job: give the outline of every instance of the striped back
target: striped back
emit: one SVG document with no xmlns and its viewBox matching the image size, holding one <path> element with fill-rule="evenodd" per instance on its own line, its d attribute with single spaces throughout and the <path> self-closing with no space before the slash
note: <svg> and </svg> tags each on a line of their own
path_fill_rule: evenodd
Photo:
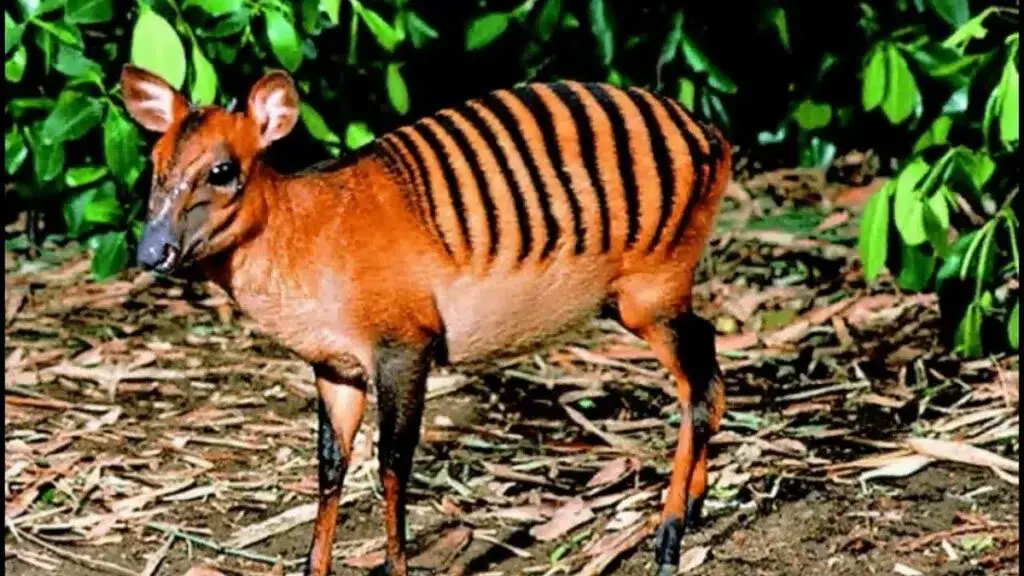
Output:
<svg viewBox="0 0 1024 576">
<path fill-rule="evenodd" d="M 546 84 L 536 83 L 495 92 L 439 112 L 380 137 L 376 144 L 378 152 L 397 167 L 413 210 L 455 261 L 490 266 L 500 259 L 513 267 L 525 262 L 543 262 L 562 250 L 576 255 L 665 251 L 669 254 L 680 241 L 723 153 L 724 143 L 715 129 L 695 122 L 676 102 L 637 88 L 620 89 L 606 84 L 565 81 Z"/>
</svg>

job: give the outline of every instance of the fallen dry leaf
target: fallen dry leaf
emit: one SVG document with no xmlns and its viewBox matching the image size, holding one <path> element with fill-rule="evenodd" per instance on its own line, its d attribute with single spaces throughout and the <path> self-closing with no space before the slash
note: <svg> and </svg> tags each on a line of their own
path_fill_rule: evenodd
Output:
<svg viewBox="0 0 1024 576">
<path fill-rule="evenodd" d="M 470 544 L 472 537 L 472 530 L 467 527 L 460 527 L 450 530 L 431 544 L 426 550 L 409 560 L 408 564 L 410 568 L 419 568 L 437 571 L 452 563 L 461 552 Z"/>
<path fill-rule="evenodd" d="M 999 468 L 1007 472 L 1019 473 L 1019 463 L 998 455 L 986 449 L 964 443 L 936 439 L 920 438 L 908 438 L 904 443 L 910 448 L 921 454 L 944 460 L 953 461 L 978 466 Z"/>
<path fill-rule="evenodd" d="M 530 534 L 536 539 L 542 541 L 551 541 L 557 539 L 573 529 L 594 519 L 595 515 L 586 502 L 578 498 L 571 500 L 556 510 L 551 519 L 546 523 L 535 526 L 530 530 Z"/>
<path fill-rule="evenodd" d="M 612 483 L 616 481 L 628 472 L 629 466 L 629 461 L 625 458 L 619 458 L 609 462 L 590 479 L 586 484 L 586 488 L 590 488 Z"/>
<path fill-rule="evenodd" d="M 680 559 L 678 574 L 683 574 L 693 570 L 700 566 L 706 561 L 710 548 L 707 546 L 697 546 L 686 550 L 681 556 Z"/>
</svg>

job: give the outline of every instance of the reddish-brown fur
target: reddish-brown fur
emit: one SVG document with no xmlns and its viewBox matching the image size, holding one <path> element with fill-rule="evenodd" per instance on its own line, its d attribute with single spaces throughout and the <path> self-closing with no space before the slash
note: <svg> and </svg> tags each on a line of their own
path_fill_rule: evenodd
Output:
<svg viewBox="0 0 1024 576">
<path fill-rule="evenodd" d="M 674 523 L 703 495 L 706 485 L 705 437 L 717 428 L 725 400 L 713 358 L 690 358 L 686 350 L 694 269 L 708 237 L 731 166 L 730 148 L 714 128 L 696 124 L 673 102 L 642 91 L 568 83 L 497 92 L 386 135 L 349 160 L 291 175 L 278 174 L 260 160 L 260 152 L 290 131 L 297 118 L 297 94 L 285 74 L 269 73 L 252 88 L 246 111 L 236 113 L 213 107 L 196 112 L 159 78 L 128 65 L 121 78 L 127 109 L 144 127 L 163 134 L 153 148 L 154 184 L 150 204 L 151 227 L 163 222 L 167 230 L 151 233 L 146 242 L 166 241 L 171 267 L 191 261 L 230 293 L 245 313 L 316 369 L 317 387 L 337 450 L 342 477 L 364 409 L 367 382 L 379 382 L 398 412 L 381 413 L 402 439 L 419 425 L 422 391 L 390 374 L 415 374 L 414 353 L 393 364 L 382 363 L 387 351 L 440 349 L 439 359 L 456 362 L 486 359 L 544 344 L 610 305 L 625 328 L 646 340 L 677 383 L 683 418 L 663 517 Z M 321 452 L 321 495 L 308 571 L 319 576 L 328 571 L 341 482 L 324 469 L 334 456 Z M 405 574 L 403 465 L 382 467 L 388 570 Z M 226 184 L 214 184 L 211 167 L 236 162 L 238 177 Z M 358 361 L 364 375 L 352 377 L 337 368 L 345 357 Z M 619 148 L 614 130 L 627 137 L 627 149 Z M 631 219 L 636 226 L 633 246 L 627 246 Z M 551 122 L 545 141 L 544 114 Z M 561 162 L 549 154 L 552 141 Z M 601 188 L 608 212 L 602 215 Z M 608 250 L 600 244 L 607 231 Z"/>
</svg>

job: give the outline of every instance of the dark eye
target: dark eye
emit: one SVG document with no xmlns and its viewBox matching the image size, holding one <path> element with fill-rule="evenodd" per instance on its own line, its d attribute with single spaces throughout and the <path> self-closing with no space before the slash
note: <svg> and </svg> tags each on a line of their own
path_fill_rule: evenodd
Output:
<svg viewBox="0 0 1024 576">
<path fill-rule="evenodd" d="M 232 184 L 238 176 L 238 166 L 235 162 L 231 161 L 217 164 L 212 169 L 208 177 L 209 184 L 213 186 L 226 186 Z"/>
</svg>

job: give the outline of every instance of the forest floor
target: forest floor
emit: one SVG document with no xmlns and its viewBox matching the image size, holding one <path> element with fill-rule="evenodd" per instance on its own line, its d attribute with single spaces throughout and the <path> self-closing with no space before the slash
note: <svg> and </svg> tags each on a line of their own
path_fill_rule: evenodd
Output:
<svg viewBox="0 0 1024 576">
<path fill-rule="evenodd" d="M 699 278 L 695 307 L 719 329 L 718 350 L 727 385 L 728 411 L 710 449 L 711 486 L 702 527 L 685 538 L 680 573 L 699 575 L 1017 574 L 1019 541 L 1018 438 L 1019 365 L 1015 354 L 962 363 L 941 346 L 936 297 L 900 292 L 890 277 L 866 287 L 856 254 L 856 220 L 870 186 L 826 182 L 823 171 L 777 170 L 742 179 L 731 188 Z M 7 574 L 297 575 L 310 538 L 316 491 L 314 393 L 311 370 L 257 332 L 210 286 L 154 279 L 133 270 L 110 282 L 91 282 L 87 257 L 75 247 L 46 247 L 38 259 L 5 249 L 5 570 Z M 430 378 L 427 411 L 410 492 L 411 564 L 441 574 L 651 574 L 653 524 L 667 480 L 679 413 L 668 377 L 641 342 L 612 324 L 595 322 L 572 344 L 467 372 L 437 371 Z M 383 541 L 372 416 L 357 439 L 334 550 L 336 575 L 365 574 L 382 560 Z"/>
</svg>

